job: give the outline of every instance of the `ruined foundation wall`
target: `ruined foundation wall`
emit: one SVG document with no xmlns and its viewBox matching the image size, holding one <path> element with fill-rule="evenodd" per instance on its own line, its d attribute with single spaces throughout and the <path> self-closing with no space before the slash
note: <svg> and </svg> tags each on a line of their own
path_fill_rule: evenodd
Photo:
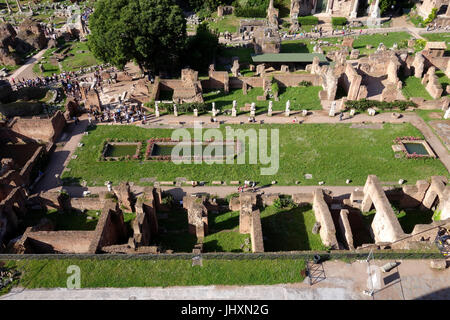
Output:
<svg viewBox="0 0 450 320">
<path fill-rule="evenodd" d="M 251 226 L 250 231 L 252 247 L 252 252 L 256 253 L 257 252 L 264 252 L 264 247 L 262 229 L 261 223 L 260 212 L 259 210 L 256 210 L 251 213 Z"/>
<path fill-rule="evenodd" d="M 375 207 L 376 211 L 371 227 L 375 241 L 376 242 L 394 242 L 405 236 L 400 224 L 389 202 L 378 178 L 374 175 L 369 175 L 364 188 L 364 198 L 362 204 L 362 211 L 365 212 L 369 211 L 373 203 Z"/>
<path fill-rule="evenodd" d="M 325 246 L 329 246 L 335 249 L 339 248 L 336 236 L 336 231 L 335 227 L 330 211 L 326 202 L 325 202 L 323 190 L 321 189 L 316 189 L 314 192 L 313 208 L 315 216 L 316 221 L 320 223 L 321 227 L 319 233 L 322 241 Z"/>
<path fill-rule="evenodd" d="M 111 200 L 107 200 L 102 210 L 101 216 L 97 224 L 94 234 L 93 240 L 89 248 L 89 253 L 98 253 L 102 246 L 107 246 L 111 245 L 118 244 L 122 241 L 126 241 L 126 236 L 127 234 L 122 211 L 119 208 L 117 203 L 115 203 Z"/>
</svg>

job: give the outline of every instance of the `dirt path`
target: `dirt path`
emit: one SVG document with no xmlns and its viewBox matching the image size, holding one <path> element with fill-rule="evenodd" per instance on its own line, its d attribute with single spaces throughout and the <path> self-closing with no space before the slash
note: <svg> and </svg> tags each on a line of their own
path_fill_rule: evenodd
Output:
<svg viewBox="0 0 450 320">
<path fill-rule="evenodd" d="M 368 265 L 366 261 L 356 261 L 351 264 L 340 261 L 327 261 L 323 263 L 323 272 L 318 273 L 318 277 L 311 286 L 308 278 L 302 282 L 290 284 L 251 286 L 209 286 L 137 288 L 109 288 L 69 290 L 64 288 L 23 290 L 22 288 L 15 288 L 8 294 L 0 298 L 0 300 L 23 300 L 27 299 L 48 300 L 61 299 L 65 300 L 79 299 L 96 300 L 129 299 L 147 300 L 154 299 L 223 299 L 232 300 L 237 299 L 250 300 L 322 300 L 326 299 L 337 300 L 400 300 L 423 299 L 450 299 L 450 269 L 442 270 L 434 270 L 429 267 L 429 260 L 404 260 L 395 268 L 387 273 L 378 272 L 376 277 L 368 278 Z M 363 294 L 363 291 L 371 289 L 373 283 L 375 287 L 375 293 L 373 297 Z M 391 261 L 377 260 L 371 264 L 380 267 Z"/>
<path fill-rule="evenodd" d="M 9 80 L 13 78 L 14 78 L 15 81 L 20 81 L 23 79 L 27 80 L 29 79 L 33 79 L 37 78 L 33 71 L 33 67 L 42 57 L 46 51 L 48 49 L 43 49 L 25 62 L 25 64 L 18 69 L 11 75 L 6 78 Z"/>
</svg>

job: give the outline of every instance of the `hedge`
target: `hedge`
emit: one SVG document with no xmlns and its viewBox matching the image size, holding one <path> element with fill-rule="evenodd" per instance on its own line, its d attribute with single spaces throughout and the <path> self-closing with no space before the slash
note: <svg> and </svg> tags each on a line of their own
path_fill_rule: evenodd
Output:
<svg viewBox="0 0 450 320">
<path fill-rule="evenodd" d="M 312 260 L 313 256 L 317 254 L 321 256 L 323 261 L 335 259 L 350 259 L 365 260 L 370 251 L 351 251 L 337 250 L 335 251 L 303 251 L 281 252 L 247 253 L 204 253 L 200 254 L 203 259 L 247 260 L 258 259 L 299 259 Z M 185 260 L 194 258 L 198 254 L 188 253 L 174 253 L 172 254 L 0 254 L 0 261 L 11 260 L 72 259 L 82 259 L 113 260 L 117 259 L 124 260 L 157 260 L 174 259 Z M 386 259 L 390 260 L 399 259 L 442 259 L 443 255 L 438 250 L 434 251 L 393 250 L 385 249 L 387 250 L 373 250 L 374 259 Z"/>
<path fill-rule="evenodd" d="M 304 25 L 314 25 L 318 24 L 319 20 L 317 17 L 313 16 L 306 16 L 302 17 L 298 17 L 298 20 L 299 24 Z"/>
<path fill-rule="evenodd" d="M 177 105 L 177 112 L 182 113 L 193 113 L 195 108 L 196 109 L 197 109 L 199 114 L 205 113 L 207 110 L 207 105 L 204 103 L 185 103 Z M 174 110 L 174 105 L 172 104 L 160 104 L 159 107 L 163 109 L 165 109 L 169 112 L 173 112 Z"/>
<path fill-rule="evenodd" d="M 335 26 L 342 26 L 346 24 L 347 24 L 347 19 L 344 17 L 332 17 L 332 25 Z"/>
<path fill-rule="evenodd" d="M 235 16 L 238 17 L 257 18 L 265 18 L 266 16 L 266 8 L 262 7 L 239 7 L 235 9 Z"/>
<path fill-rule="evenodd" d="M 353 109 L 360 111 L 365 111 L 369 108 L 375 107 L 381 110 L 399 109 L 403 111 L 410 107 L 417 107 L 417 104 L 411 101 L 404 101 L 384 102 L 372 100 L 363 99 L 358 101 L 354 100 L 350 100 L 345 102 L 346 110 Z"/>
</svg>

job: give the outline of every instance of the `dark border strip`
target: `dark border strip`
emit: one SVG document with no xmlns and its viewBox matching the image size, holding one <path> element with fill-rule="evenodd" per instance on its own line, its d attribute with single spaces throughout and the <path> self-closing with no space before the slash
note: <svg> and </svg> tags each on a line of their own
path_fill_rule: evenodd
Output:
<svg viewBox="0 0 450 320">
<path fill-rule="evenodd" d="M 0 260 L 54 260 L 83 259 L 106 260 L 114 259 L 125 260 L 168 260 L 172 259 L 185 260 L 191 259 L 197 255 L 190 253 L 177 253 L 173 254 L 0 254 Z M 323 260 L 346 259 L 365 260 L 370 252 L 325 252 L 301 252 L 247 253 L 205 253 L 201 254 L 203 259 L 238 260 L 278 259 L 304 259 L 309 260 L 313 259 L 314 255 L 320 255 Z M 374 258 L 382 260 L 387 259 L 391 260 L 398 259 L 443 259 L 442 253 L 437 252 L 411 252 L 389 251 L 387 252 L 373 252 Z"/>
</svg>

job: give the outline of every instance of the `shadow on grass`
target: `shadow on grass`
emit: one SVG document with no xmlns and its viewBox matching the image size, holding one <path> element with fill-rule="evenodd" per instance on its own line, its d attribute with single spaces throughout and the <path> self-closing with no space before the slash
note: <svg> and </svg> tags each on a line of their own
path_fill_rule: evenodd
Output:
<svg viewBox="0 0 450 320">
<path fill-rule="evenodd" d="M 285 251 L 308 250 L 318 250 L 312 244 L 305 220 L 304 214 L 311 210 L 311 206 L 305 206 L 301 207 L 297 207 L 284 211 L 281 210 L 274 214 L 262 218 L 261 221 L 264 238 L 264 245 L 265 251 Z"/>
<path fill-rule="evenodd" d="M 295 42 L 290 42 L 292 43 L 286 43 L 282 44 L 281 49 L 281 53 L 309 53 L 309 51 L 306 45 L 307 44 Z"/>
</svg>

